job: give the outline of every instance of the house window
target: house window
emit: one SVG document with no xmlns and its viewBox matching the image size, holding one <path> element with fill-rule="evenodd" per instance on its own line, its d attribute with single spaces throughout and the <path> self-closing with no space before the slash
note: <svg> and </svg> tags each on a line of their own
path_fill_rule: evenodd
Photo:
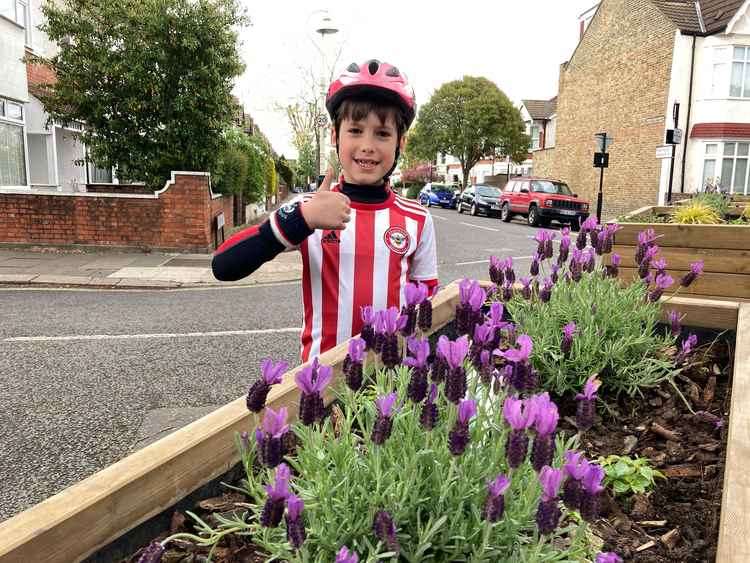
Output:
<svg viewBox="0 0 750 563">
<path fill-rule="evenodd" d="M 710 186 L 718 186 L 722 191 L 748 195 L 748 161 L 750 157 L 750 142 L 739 142 L 733 141 L 721 143 L 706 143 L 705 148 L 703 179 L 703 187 Z"/>
<path fill-rule="evenodd" d="M 23 119 L 23 109 L 21 105 L 5 100 L 0 100 L 0 186 L 27 186 L 26 173 Z"/>
<path fill-rule="evenodd" d="M 732 67 L 729 92 L 730 97 L 742 97 L 749 98 L 750 96 L 750 59 L 750 48 L 739 46 L 733 46 Z"/>
<path fill-rule="evenodd" d="M 531 143 L 531 150 L 535 150 L 540 148 L 540 134 L 541 128 L 537 125 L 533 124 L 530 129 Z"/>
<path fill-rule="evenodd" d="M 31 46 L 31 26 L 30 7 L 27 0 L 0 0 L 0 15 L 15 22 L 25 28 L 25 41 L 27 46 Z"/>
</svg>

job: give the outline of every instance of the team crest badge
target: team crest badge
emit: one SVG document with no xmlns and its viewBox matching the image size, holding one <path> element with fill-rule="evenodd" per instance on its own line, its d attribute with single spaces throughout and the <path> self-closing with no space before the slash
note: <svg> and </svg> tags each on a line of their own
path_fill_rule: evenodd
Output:
<svg viewBox="0 0 750 563">
<path fill-rule="evenodd" d="M 387 247 L 393 252 L 400 255 L 404 255 L 408 251 L 410 244 L 410 238 L 408 233 L 403 227 L 394 226 L 387 230 L 384 235 L 384 241 Z"/>
</svg>

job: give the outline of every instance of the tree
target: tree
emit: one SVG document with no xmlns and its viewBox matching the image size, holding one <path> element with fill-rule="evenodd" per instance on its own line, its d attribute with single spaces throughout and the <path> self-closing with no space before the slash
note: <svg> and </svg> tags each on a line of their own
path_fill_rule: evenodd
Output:
<svg viewBox="0 0 750 563">
<path fill-rule="evenodd" d="M 423 184 L 436 181 L 438 178 L 435 166 L 427 162 L 419 162 L 402 171 L 402 178 L 405 183 L 411 183 L 415 182 Z"/>
<path fill-rule="evenodd" d="M 93 2 L 89 0 L 64 0 L 60 3 L 46 2 L 43 9 L 46 21 L 41 27 L 60 49 L 53 57 L 31 56 L 33 62 L 49 66 L 56 74 L 57 82 L 47 85 L 40 97 L 52 119 L 66 123 L 81 121 L 87 125 L 82 136 L 98 166 L 116 167 L 120 178 L 126 181 L 142 181 L 151 186 L 161 186 L 172 170 L 212 170 L 223 143 L 222 131 L 232 119 L 233 107 L 231 93 L 233 81 L 243 70 L 237 47 L 237 29 L 247 21 L 236 0 L 119 0 L 115 2 Z"/>
<path fill-rule="evenodd" d="M 462 79 L 443 84 L 420 110 L 415 126 L 408 138 L 408 154 L 431 161 L 438 152 L 455 156 L 461 164 L 463 175 L 463 186 L 467 185 L 470 169 L 481 159 L 495 154 L 496 150 L 510 156 L 514 162 L 521 161 L 527 153 L 530 139 L 524 132 L 524 124 L 519 111 L 496 85 L 486 78 L 466 76 Z"/>
<path fill-rule="evenodd" d="M 241 195 L 245 203 L 257 203 L 264 200 L 265 170 L 265 162 L 268 157 L 268 148 L 263 139 L 256 136 L 250 137 L 235 127 L 231 127 L 224 131 L 224 143 L 223 148 L 212 171 L 212 183 L 216 191 L 221 193 Z"/>
</svg>

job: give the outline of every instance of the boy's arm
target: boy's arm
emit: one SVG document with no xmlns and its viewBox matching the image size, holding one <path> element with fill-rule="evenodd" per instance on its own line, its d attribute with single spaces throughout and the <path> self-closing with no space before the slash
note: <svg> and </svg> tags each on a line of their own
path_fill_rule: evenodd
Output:
<svg viewBox="0 0 750 563">
<path fill-rule="evenodd" d="M 434 294 L 438 286 L 438 280 L 435 233 L 433 221 L 429 212 L 426 217 L 420 239 L 412 261 L 411 269 L 409 279 L 412 281 L 424 283 L 428 287 L 430 297 Z"/>
<path fill-rule="evenodd" d="M 275 211 L 270 217 L 259 226 L 253 226 L 234 235 L 225 241 L 214 253 L 212 264 L 213 275 L 220 281 L 235 281 L 250 275 L 266 262 L 271 260 L 284 250 L 296 247 L 314 231 L 307 226 L 301 212 L 301 197 Z"/>
<path fill-rule="evenodd" d="M 215 252 L 212 262 L 213 275 L 220 281 L 235 281 L 250 275 L 264 263 L 271 260 L 284 250 L 295 248 L 317 229 L 344 229 L 349 219 L 350 213 L 349 198 L 343 194 L 330 190 L 334 170 L 329 167 L 324 180 L 317 192 L 311 196 L 305 195 L 299 196 L 277 210 L 259 227 L 252 227 L 232 236 Z"/>
</svg>

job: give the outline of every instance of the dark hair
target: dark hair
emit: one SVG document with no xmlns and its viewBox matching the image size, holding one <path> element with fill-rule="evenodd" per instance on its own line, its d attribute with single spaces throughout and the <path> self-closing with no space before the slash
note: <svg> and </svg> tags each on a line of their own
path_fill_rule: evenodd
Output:
<svg viewBox="0 0 750 563">
<path fill-rule="evenodd" d="M 341 122 L 346 118 L 356 121 L 364 120 L 371 112 L 375 114 L 384 126 L 389 116 L 392 116 L 396 124 L 398 141 L 404 134 L 406 127 L 406 121 L 402 112 L 398 106 L 385 99 L 375 99 L 371 96 L 352 96 L 342 101 L 335 114 L 334 125 L 337 138 L 338 139 Z"/>
</svg>

